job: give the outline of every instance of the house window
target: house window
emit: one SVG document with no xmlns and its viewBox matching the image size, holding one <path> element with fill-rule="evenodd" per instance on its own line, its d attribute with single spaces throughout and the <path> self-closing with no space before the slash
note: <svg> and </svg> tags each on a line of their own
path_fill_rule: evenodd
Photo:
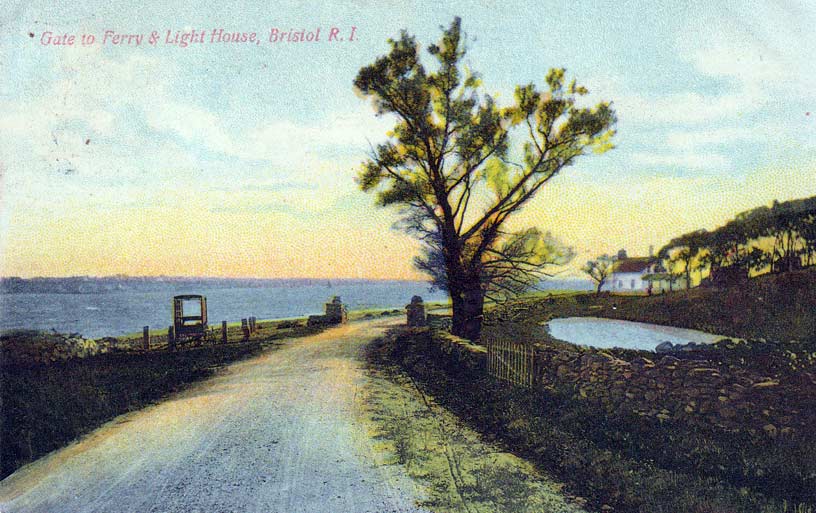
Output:
<svg viewBox="0 0 816 513">
<path fill-rule="evenodd" d="M 630 284 L 630 288 L 633 289 L 635 288 L 635 281 L 636 280 L 632 279 Z"/>
<path fill-rule="evenodd" d="M 617 285 L 618 288 L 622 288 L 623 287 L 623 283 L 622 280 L 618 280 Z"/>
</svg>

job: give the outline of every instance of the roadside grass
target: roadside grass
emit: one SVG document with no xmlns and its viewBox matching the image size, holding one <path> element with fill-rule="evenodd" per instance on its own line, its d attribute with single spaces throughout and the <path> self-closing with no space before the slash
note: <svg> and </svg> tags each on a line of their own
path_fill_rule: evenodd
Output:
<svg viewBox="0 0 816 513">
<path fill-rule="evenodd" d="M 405 310 L 396 308 L 392 309 L 374 308 L 366 309 L 353 310 L 348 312 L 348 320 L 354 322 L 354 321 L 367 320 L 375 318 L 401 315 L 405 315 Z"/>
<path fill-rule="evenodd" d="M 584 290 L 564 289 L 550 289 L 548 290 L 539 290 L 528 292 L 522 295 L 524 298 L 537 299 L 550 297 L 555 296 L 564 296 L 584 294 L 588 292 Z"/>
<path fill-rule="evenodd" d="M 471 372 L 453 363 L 439 351 L 428 333 L 395 330 L 379 345 L 378 354 L 386 363 L 399 366 L 423 392 L 434 396 L 436 401 L 488 440 L 498 440 L 516 454 L 527 459 L 564 482 L 571 493 L 586 498 L 588 507 L 594 510 L 643 513 L 813 513 L 814 490 L 796 489 L 798 481 L 790 482 L 791 494 L 770 487 L 752 472 L 750 447 L 734 438 L 706 439 L 705 434 L 674 429 L 679 426 L 643 426 L 635 420 L 609 413 L 586 402 L 546 391 L 532 392 L 498 382 L 481 372 Z M 744 478 L 731 479 L 717 463 L 746 468 Z M 772 450 L 760 464 L 764 469 L 775 463 L 778 455 Z M 701 454 L 687 456 L 701 465 L 678 465 L 694 447 Z"/>
<path fill-rule="evenodd" d="M 348 312 L 348 317 L 349 321 L 369 320 L 373 318 L 406 315 L 405 308 L 394 308 L 390 309 L 376 308 L 369 309 L 361 309 Z M 450 302 L 428 302 L 424 304 L 427 312 L 450 314 Z"/>
<path fill-rule="evenodd" d="M 524 513 L 528 512 L 577 513 L 584 511 L 579 505 L 580 499 L 570 501 L 565 498 L 562 485 L 549 479 L 530 464 L 492 444 L 484 442 L 479 434 L 469 428 L 420 389 L 407 374 L 388 362 L 375 349 L 367 354 L 371 379 L 365 387 L 361 398 L 364 420 L 373 436 L 378 442 L 382 464 L 401 465 L 412 479 L 421 485 L 425 498 L 420 505 L 436 512 L 469 513 L 510 512 Z"/>
</svg>

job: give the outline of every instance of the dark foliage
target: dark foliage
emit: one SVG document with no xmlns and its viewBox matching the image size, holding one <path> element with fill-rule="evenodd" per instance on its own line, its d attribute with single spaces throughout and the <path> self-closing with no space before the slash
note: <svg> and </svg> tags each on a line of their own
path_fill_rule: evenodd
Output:
<svg viewBox="0 0 816 513">
<path fill-rule="evenodd" d="M 174 353 L 156 351 L 144 353 L 109 353 L 50 365 L 22 366 L 3 365 L 0 369 L 2 420 L 0 439 L 0 478 L 6 477 L 21 466 L 49 452 L 86 433 L 119 414 L 138 409 L 167 395 L 185 384 L 211 375 L 218 366 L 258 352 L 261 347 L 259 343 L 196 348 Z"/>
<path fill-rule="evenodd" d="M 699 230 L 685 234 L 672 240 L 659 251 L 658 258 L 682 263 L 685 275 L 689 284 L 691 271 L 709 269 L 711 280 L 717 285 L 719 272 L 726 268 L 739 269 L 745 278 L 751 273 L 756 274 L 764 272 L 787 272 L 816 264 L 816 196 L 802 199 L 781 202 L 775 201 L 770 207 L 762 206 L 741 213 L 721 227 L 711 231 Z"/>
</svg>

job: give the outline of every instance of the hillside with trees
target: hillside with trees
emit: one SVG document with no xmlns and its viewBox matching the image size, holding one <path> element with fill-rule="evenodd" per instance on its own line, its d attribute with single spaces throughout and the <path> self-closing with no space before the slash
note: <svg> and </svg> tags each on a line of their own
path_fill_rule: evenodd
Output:
<svg viewBox="0 0 816 513">
<path fill-rule="evenodd" d="M 687 233 L 673 239 L 659 250 L 657 257 L 670 264 L 666 267 L 687 278 L 687 284 L 691 283 L 696 272 L 697 283 L 716 285 L 732 284 L 762 274 L 788 272 L 816 265 L 816 196 L 807 198 L 781 202 L 776 201 L 770 206 L 762 206 L 740 213 L 722 226 L 711 231 L 703 229 Z"/>
</svg>

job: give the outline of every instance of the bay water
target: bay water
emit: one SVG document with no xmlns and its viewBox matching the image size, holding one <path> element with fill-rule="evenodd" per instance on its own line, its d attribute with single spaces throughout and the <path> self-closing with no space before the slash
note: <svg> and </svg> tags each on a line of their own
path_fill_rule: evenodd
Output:
<svg viewBox="0 0 816 513">
<path fill-rule="evenodd" d="M 208 316 L 211 325 L 220 325 L 220 321 L 236 322 L 253 315 L 260 320 L 297 317 L 323 313 L 325 303 L 337 294 L 350 310 L 375 309 L 403 309 L 413 295 L 419 295 L 427 302 L 449 300 L 444 292 L 429 292 L 429 284 L 419 281 L 406 281 L 316 280 L 312 282 L 275 282 L 253 287 L 203 284 L 195 287 L 185 283 L 162 283 L 144 290 L 117 290 L 86 293 L 50 293 L 46 292 L 0 293 L 0 330 L 19 329 L 55 330 L 61 333 L 78 333 L 89 338 L 96 338 L 138 332 L 146 325 L 154 329 L 165 329 L 172 324 L 172 296 L 182 294 L 201 294 L 207 296 Z"/>
</svg>

